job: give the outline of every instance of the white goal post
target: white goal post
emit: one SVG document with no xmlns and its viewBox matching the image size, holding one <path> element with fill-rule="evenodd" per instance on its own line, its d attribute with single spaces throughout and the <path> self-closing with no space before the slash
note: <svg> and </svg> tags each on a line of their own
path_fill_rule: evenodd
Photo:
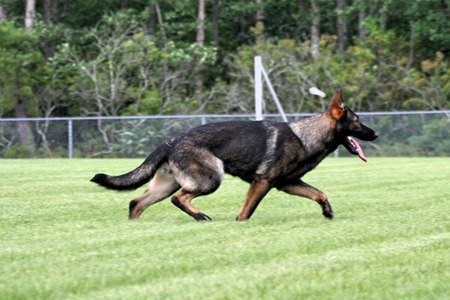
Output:
<svg viewBox="0 0 450 300">
<path fill-rule="evenodd" d="M 255 97 L 255 120 L 263 120 L 263 83 L 262 78 L 266 83 L 279 112 L 284 122 L 288 121 L 285 113 L 283 109 L 275 91 L 272 85 L 267 73 L 263 65 L 261 56 L 255 56 L 254 59 Z M 309 90 L 310 94 L 318 96 L 322 98 L 326 96 L 324 92 L 313 86 Z"/>
<path fill-rule="evenodd" d="M 262 60 L 260 56 L 255 56 L 254 60 L 255 92 L 255 120 L 263 120 L 263 115 L 262 111 L 263 105 L 263 86 L 262 77 L 263 77 L 274 100 L 278 110 L 284 122 L 288 121 L 285 113 L 277 96 L 275 91 L 265 70 L 262 64 Z"/>
</svg>

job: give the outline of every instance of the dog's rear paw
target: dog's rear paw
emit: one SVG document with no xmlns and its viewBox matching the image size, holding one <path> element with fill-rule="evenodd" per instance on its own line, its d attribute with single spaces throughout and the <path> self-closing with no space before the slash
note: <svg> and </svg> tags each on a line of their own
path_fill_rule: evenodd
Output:
<svg viewBox="0 0 450 300">
<path fill-rule="evenodd" d="M 198 213 L 193 216 L 196 221 L 212 221 L 212 219 L 208 216 L 200 212 Z"/>
</svg>

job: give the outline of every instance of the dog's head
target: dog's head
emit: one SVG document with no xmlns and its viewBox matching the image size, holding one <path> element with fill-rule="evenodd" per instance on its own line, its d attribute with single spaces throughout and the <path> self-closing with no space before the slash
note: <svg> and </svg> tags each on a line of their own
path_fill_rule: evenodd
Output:
<svg viewBox="0 0 450 300">
<path fill-rule="evenodd" d="M 364 141 L 374 141 L 378 136 L 375 131 L 364 125 L 359 121 L 359 116 L 344 105 L 342 94 L 342 90 L 336 90 L 327 112 L 336 122 L 336 128 L 339 144 L 341 144 L 351 153 L 360 157 L 363 161 L 367 161 L 359 144 L 354 138 L 357 138 Z"/>
</svg>

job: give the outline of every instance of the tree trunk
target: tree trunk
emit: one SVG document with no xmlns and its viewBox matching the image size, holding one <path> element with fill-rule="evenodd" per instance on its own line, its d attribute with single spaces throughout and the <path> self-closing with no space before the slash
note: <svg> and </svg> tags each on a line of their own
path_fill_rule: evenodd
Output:
<svg viewBox="0 0 450 300">
<path fill-rule="evenodd" d="M 296 12 L 297 18 L 296 16 L 297 30 L 296 30 L 299 40 L 304 40 L 308 39 L 308 32 L 307 28 L 310 28 L 310 24 L 308 20 L 309 14 L 307 11 L 307 5 L 306 0 L 297 0 L 297 14 Z"/>
<path fill-rule="evenodd" d="M 410 21 L 410 30 L 409 49 L 408 62 L 406 66 L 406 70 L 408 73 L 414 61 L 415 40 L 415 23 L 412 21 Z"/>
<path fill-rule="evenodd" d="M 56 15 L 57 15 L 57 9 L 56 4 L 54 0 L 44 0 L 43 6 L 44 12 L 44 19 L 46 24 L 50 24 L 53 23 L 54 20 Z"/>
<path fill-rule="evenodd" d="M 256 26 L 258 30 L 257 38 L 257 42 L 261 42 L 265 40 L 264 29 L 264 22 L 265 16 L 264 18 L 263 0 L 256 0 Z"/>
<path fill-rule="evenodd" d="M 34 152 L 34 138 L 32 130 L 29 122 L 25 121 L 17 121 L 16 124 L 16 130 L 20 144 L 28 150 L 30 156 L 32 156 Z M 15 118 L 25 118 L 27 117 L 24 106 L 21 100 L 18 100 L 14 106 L 14 110 Z"/>
<path fill-rule="evenodd" d="M 46 24 L 52 24 L 54 21 L 57 15 L 57 8 L 55 0 L 44 0 L 43 4 L 44 14 L 44 20 Z M 43 38 L 44 42 L 43 41 L 45 57 L 48 59 L 54 55 L 56 47 L 55 43 L 51 41 L 52 40 L 44 36 Z"/>
<path fill-rule="evenodd" d="M 386 31 L 388 19 L 388 15 L 385 7 L 383 7 L 382 10 L 380 17 L 380 29 L 384 32 Z"/>
<path fill-rule="evenodd" d="M 311 3 L 312 4 L 311 11 L 312 16 L 311 35 L 311 53 L 313 58 L 318 58 L 319 54 L 320 31 L 320 10 L 318 2 L 318 0 L 312 0 Z"/>
<path fill-rule="evenodd" d="M 197 33 L 196 40 L 198 44 L 202 46 L 204 45 L 205 37 L 205 26 L 204 22 L 205 18 L 205 0 L 199 0 L 198 3 L 198 9 L 197 28 Z"/>
<path fill-rule="evenodd" d="M 299 16 L 300 14 L 300 19 L 306 15 L 306 10 L 305 6 L 306 8 L 305 0 L 298 0 L 297 2 L 298 12 Z"/>
<path fill-rule="evenodd" d="M 5 21 L 7 20 L 7 16 L 1 3 L 0 4 L 0 22 Z"/>
<path fill-rule="evenodd" d="M 33 133 L 32 129 L 30 125 L 27 121 L 17 121 L 16 124 L 16 129 L 18 137 L 20 144 L 28 150 L 30 157 L 34 151 L 34 140 Z M 31 30 L 34 22 L 35 14 L 35 7 L 36 3 L 35 0 L 26 0 L 25 22 L 25 26 L 27 30 Z M 24 102 L 21 95 L 17 95 L 16 102 L 14 106 L 14 114 L 16 118 L 27 118 Z M 22 85 L 18 84 L 18 88 Z"/>
<path fill-rule="evenodd" d="M 36 0 L 26 0 L 25 22 L 25 27 L 28 31 L 29 30 L 32 28 L 34 21 L 36 13 Z"/>
<path fill-rule="evenodd" d="M 298 0 L 297 3 L 299 11 L 300 12 L 304 12 L 305 10 L 305 0 Z"/>
<path fill-rule="evenodd" d="M 212 11 L 211 9 L 212 15 L 212 40 L 215 46 L 217 47 L 219 46 L 220 34 L 220 27 L 219 29 L 220 21 L 220 0 L 216 0 L 213 2 Z"/>
<path fill-rule="evenodd" d="M 256 0 L 256 22 L 260 22 L 264 21 L 264 14 L 262 0 Z"/>
<path fill-rule="evenodd" d="M 160 111 L 162 111 L 165 104 L 170 103 L 172 99 L 171 93 L 169 85 L 169 79 L 167 58 L 166 57 L 163 61 L 163 81 L 161 89 L 164 91 L 164 99 L 161 103 Z M 151 6 L 154 6 L 155 12 L 163 41 L 164 45 L 164 53 L 167 54 L 168 52 L 167 43 L 167 37 L 164 26 L 162 13 L 158 2 L 157 2 Z"/>
<path fill-rule="evenodd" d="M 156 25 L 158 21 L 158 19 L 156 11 L 156 4 L 151 4 L 150 6 L 149 4 L 148 11 L 149 15 L 148 16 L 148 24 L 150 33 L 155 34 L 156 32 Z"/>
<path fill-rule="evenodd" d="M 343 52 L 344 51 L 347 43 L 347 35 L 348 31 L 347 26 L 347 22 L 345 16 L 345 10 L 347 5 L 346 0 L 336 0 L 337 6 L 337 22 L 336 27 L 337 25 L 338 46 L 338 51 Z"/>
<path fill-rule="evenodd" d="M 364 22 L 366 18 L 366 11 L 365 2 L 360 8 L 358 14 L 358 35 L 360 40 L 363 41 L 366 39 L 367 35 L 367 30 L 364 24 Z"/>
<path fill-rule="evenodd" d="M 205 0 L 198 0 L 198 9 L 197 28 L 197 32 L 196 41 L 199 46 L 204 46 L 205 38 Z M 196 70 L 195 89 L 194 93 L 198 103 L 202 103 L 202 96 L 204 85 L 203 79 L 201 74 L 203 68 L 200 60 L 197 64 Z"/>
</svg>

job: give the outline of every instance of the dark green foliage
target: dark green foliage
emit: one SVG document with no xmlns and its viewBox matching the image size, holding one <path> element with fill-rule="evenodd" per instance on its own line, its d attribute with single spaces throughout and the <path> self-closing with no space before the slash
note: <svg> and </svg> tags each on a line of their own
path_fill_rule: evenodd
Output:
<svg viewBox="0 0 450 300">
<path fill-rule="evenodd" d="M 450 123 L 449 119 L 443 119 L 443 120 L 431 122 L 423 126 L 423 135 L 414 135 L 408 138 L 408 141 L 411 146 L 411 148 L 417 151 L 416 155 L 425 156 L 450 156 Z"/>
<path fill-rule="evenodd" d="M 329 90 L 339 85 L 349 92 L 347 99 L 361 110 L 426 109 L 448 109 L 449 81 L 448 55 L 450 48 L 449 19 L 446 14 L 450 8 L 448 2 L 431 0 L 397 1 L 380 0 L 368 2 L 361 0 L 348 1 L 344 9 L 337 11 L 334 1 L 315 0 L 320 12 L 321 43 L 319 60 L 311 59 L 310 50 L 311 2 L 307 1 L 283 1 L 263 0 L 261 7 L 254 1 L 206 1 L 205 45 L 196 44 L 198 1 L 149 1 L 139 0 L 117 1 L 73 1 L 51 0 L 37 4 L 37 18 L 32 32 L 28 33 L 8 21 L 1 24 L 2 65 L 11 65 L 6 73 L 0 73 L 2 108 L 0 116 L 9 116 L 15 99 L 9 96 L 15 89 L 28 98 L 26 105 L 30 115 L 54 116 L 164 114 L 207 112 L 218 113 L 251 111 L 253 55 L 263 55 L 266 67 L 274 72 L 270 74 L 288 112 L 311 112 L 324 105 L 317 99 L 305 100 L 307 86 L 314 84 Z M 338 53 L 336 45 L 336 22 L 338 14 L 347 22 L 349 40 L 346 51 Z M 25 8 L 23 1 L 5 1 L 1 4 L 8 17 L 21 25 Z M 363 41 L 357 37 L 361 27 L 367 32 Z M 260 24 L 256 25 L 256 12 L 259 8 L 262 13 Z M 21 78 L 20 82 L 11 83 L 11 77 Z M 362 12 L 365 19 L 357 19 Z M 14 56 L 12 51 L 20 51 Z M 15 66 L 27 66 L 19 69 Z"/>
</svg>

